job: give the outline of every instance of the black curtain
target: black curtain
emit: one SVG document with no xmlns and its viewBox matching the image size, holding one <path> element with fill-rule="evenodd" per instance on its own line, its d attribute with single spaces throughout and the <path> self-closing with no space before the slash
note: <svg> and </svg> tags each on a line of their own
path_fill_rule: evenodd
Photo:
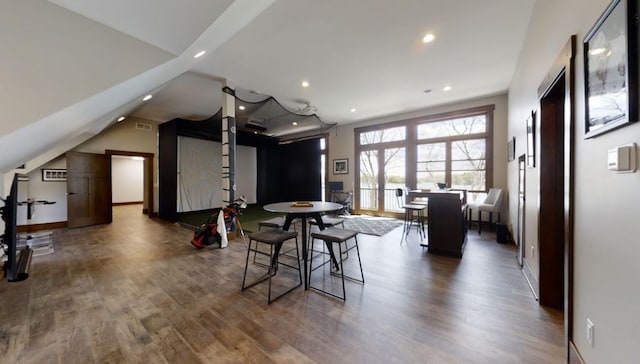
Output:
<svg viewBox="0 0 640 364">
<path fill-rule="evenodd" d="M 306 201 L 321 200 L 321 160 L 320 139 L 312 139 L 283 145 L 280 146 L 278 167 L 279 171 L 279 201 Z"/>
<path fill-rule="evenodd" d="M 158 163 L 159 168 L 158 175 L 159 184 L 158 191 L 159 204 L 158 209 L 158 216 L 162 219 L 170 221 L 176 221 L 177 217 L 177 180 L 176 176 L 177 172 L 177 121 L 173 121 L 165 123 L 159 125 L 159 140 Z"/>
</svg>

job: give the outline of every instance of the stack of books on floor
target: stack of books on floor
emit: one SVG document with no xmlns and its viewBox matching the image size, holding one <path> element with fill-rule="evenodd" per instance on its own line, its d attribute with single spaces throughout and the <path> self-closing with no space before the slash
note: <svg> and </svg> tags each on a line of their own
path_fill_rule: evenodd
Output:
<svg viewBox="0 0 640 364">
<path fill-rule="evenodd" d="M 53 233 L 50 231 L 43 232 L 37 232 L 25 234 L 19 234 L 17 241 L 17 248 L 20 249 L 28 245 L 33 251 L 33 256 L 39 256 L 54 253 L 53 238 Z"/>
</svg>

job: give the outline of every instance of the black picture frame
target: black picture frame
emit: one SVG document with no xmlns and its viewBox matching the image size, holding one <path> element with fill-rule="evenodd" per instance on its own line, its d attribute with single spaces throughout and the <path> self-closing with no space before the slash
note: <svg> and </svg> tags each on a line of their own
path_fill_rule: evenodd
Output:
<svg viewBox="0 0 640 364">
<path fill-rule="evenodd" d="M 333 162 L 333 174 L 348 174 L 348 159 L 334 159 Z"/>
<path fill-rule="evenodd" d="M 536 150 L 536 119 L 537 115 L 534 109 L 529 116 L 526 121 L 527 145 L 527 166 L 531 168 L 535 168 Z"/>
<path fill-rule="evenodd" d="M 507 148 L 507 158 L 508 162 L 514 161 L 515 159 L 515 137 L 513 137 L 508 141 Z"/>
<path fill-rule="evenodd" d="M 585 139 L 591 138 L 635 122 L 638 118 L 638 26 L 636 20 L 638 16 L 638 0 L 613 0 L 583 40 L 585 88 Z"/>
<path fill-rule="evenodd" d="M 65 169 L 42 169 L 42 181 L 47 182 L 62 182 L 67 181 L 67 170 Z"/>
</svg>

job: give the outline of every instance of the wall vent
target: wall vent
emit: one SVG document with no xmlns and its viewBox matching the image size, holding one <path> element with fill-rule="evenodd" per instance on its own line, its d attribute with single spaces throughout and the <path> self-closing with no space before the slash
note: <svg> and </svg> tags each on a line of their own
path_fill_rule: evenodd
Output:
<svg viewBox="0 0 640 364">
<path fill-rule="evenodd" d="M 152 131 L 152 125 L 150 124 L 140 123 L 136 123 L 136 124 L 135 128 L 139 130 L 150 131 Z"/>
</svg>

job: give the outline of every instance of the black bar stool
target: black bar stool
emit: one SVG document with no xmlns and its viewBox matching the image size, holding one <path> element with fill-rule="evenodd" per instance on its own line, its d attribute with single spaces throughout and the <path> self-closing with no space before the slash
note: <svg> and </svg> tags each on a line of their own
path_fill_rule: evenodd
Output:
<svg viewBox="0 0 640 364">
<path fill-rule="evenodd" d="M 277 229 L 278 230 L 270 230 L 260 231 L 249 234 L 249 241 L 242 285 L 242 291 L 266 280 L 268 280 L 268 304 L 269 304 L 302 285 L 302 276 L 300 262 L 300 258 L 297 239 L 297 232 L 290 232 Z M 249 259 L 250 253 L 258 251 L 258 244 L 264 244 L 270 247 L 269 252 L 270 262 L 267 273 L 252 283 L 245 285 L 249 263 Z M 289 289 L 272 299 L 271 297 L 272 277 L 276 275 L 279 265 L 282 265 L 298 271 L 299 283 L 295 286 Z M 284 242 L 295 238 L 296 252 L 296 257 L 294 257 L 296 266 L 287 264 L 279 261 L 280 251 Z M 256 247 L 251 248 L 254 241 Z M 256 264 L 258 267 L 262 264 Z"/>
<path fill-rule="evenodd" d="M 258 231 L 260 231 L 264 228 L 275 229 L 282 229 L 285 223 L 285 218 L 281 216 L 277 216 L 279 217 L 274 217 L 269 219 L 258 221 Z M 285 251 L 280 253 L 289 257 L 293 257 L 292 253 L 297 247 L 296 243 L 296 248 L 292 247 Z M 266 255 L 270 254 L 260 251 L 254 252 L 254 257 L 253 262 L 256 263 L 256 254 L 261 254 Z M 295 221 L 295 219 L 292 224 L 293 231 L 297 231 Z"/>
<path fill-rule="evenodd" d="M 279 217 L 275 217 L 268 219 L 259 221 L 258 224 L 258 230 L 261 231 L 263 227 L 267 228 L 276 229 L 280 229 L 284 226 L 285 220 L 285 218 L 281 216 L 277 216 Z M 295 229 L 295 224 L 294 227 Z"/>
<path fill-rule="evenodd" d="M 344 218 L 332 217 L 325 215 L 322 216 L 322 221 L 325 228 L 331 227 L 335 227 L 339 225 L 344 229 Z M 308 250 L 312 255 L 314 253 L 311 235 L 310 234 L 307 242 Z M 313 219 L 308 219 L 309 226 L 308 231 L 312 231 L 314 226 L 318 227 L 318 223 Z M 322 253 L 326 254 L 323 249 Z"/>
<path fill-rule="evenodd" d="M 311 233 L 311 244 L 316 239 L 323 240 L 331 256 L 329 261 L 325 260 L 315 268 L 313 266 L 313 254 L 311 254 L 309 277 L 309 288 L 346 301 L 345 278 L 351 280 L 364 284 L 364 279 L 363 272 L 357 239 L 358 232 L 334 227 L 330 227 L 323 230 Z M 342 282 L 342 296 L 321 288 L 313 286 L 311 280 L 312 272 L 317 268 L 325 265 L 332 260 L 334 260 L 334 265 L 335 269 L 340 271 L 340 275 Z M 343 254 L 342 243 L 345 243 L 345 251 L 355 248 L 357 253 L 359 267 L 361 275 L 361 279 L 345 275 L 344 270 L 343 262 L 346 258 L 343 259 Z M 338 244 L 340 261 L 338 263 L 333 252 L 333 243 Z M 346 242 L 353 237 L 355 244 L 350 249 Z"/>
</svg>

